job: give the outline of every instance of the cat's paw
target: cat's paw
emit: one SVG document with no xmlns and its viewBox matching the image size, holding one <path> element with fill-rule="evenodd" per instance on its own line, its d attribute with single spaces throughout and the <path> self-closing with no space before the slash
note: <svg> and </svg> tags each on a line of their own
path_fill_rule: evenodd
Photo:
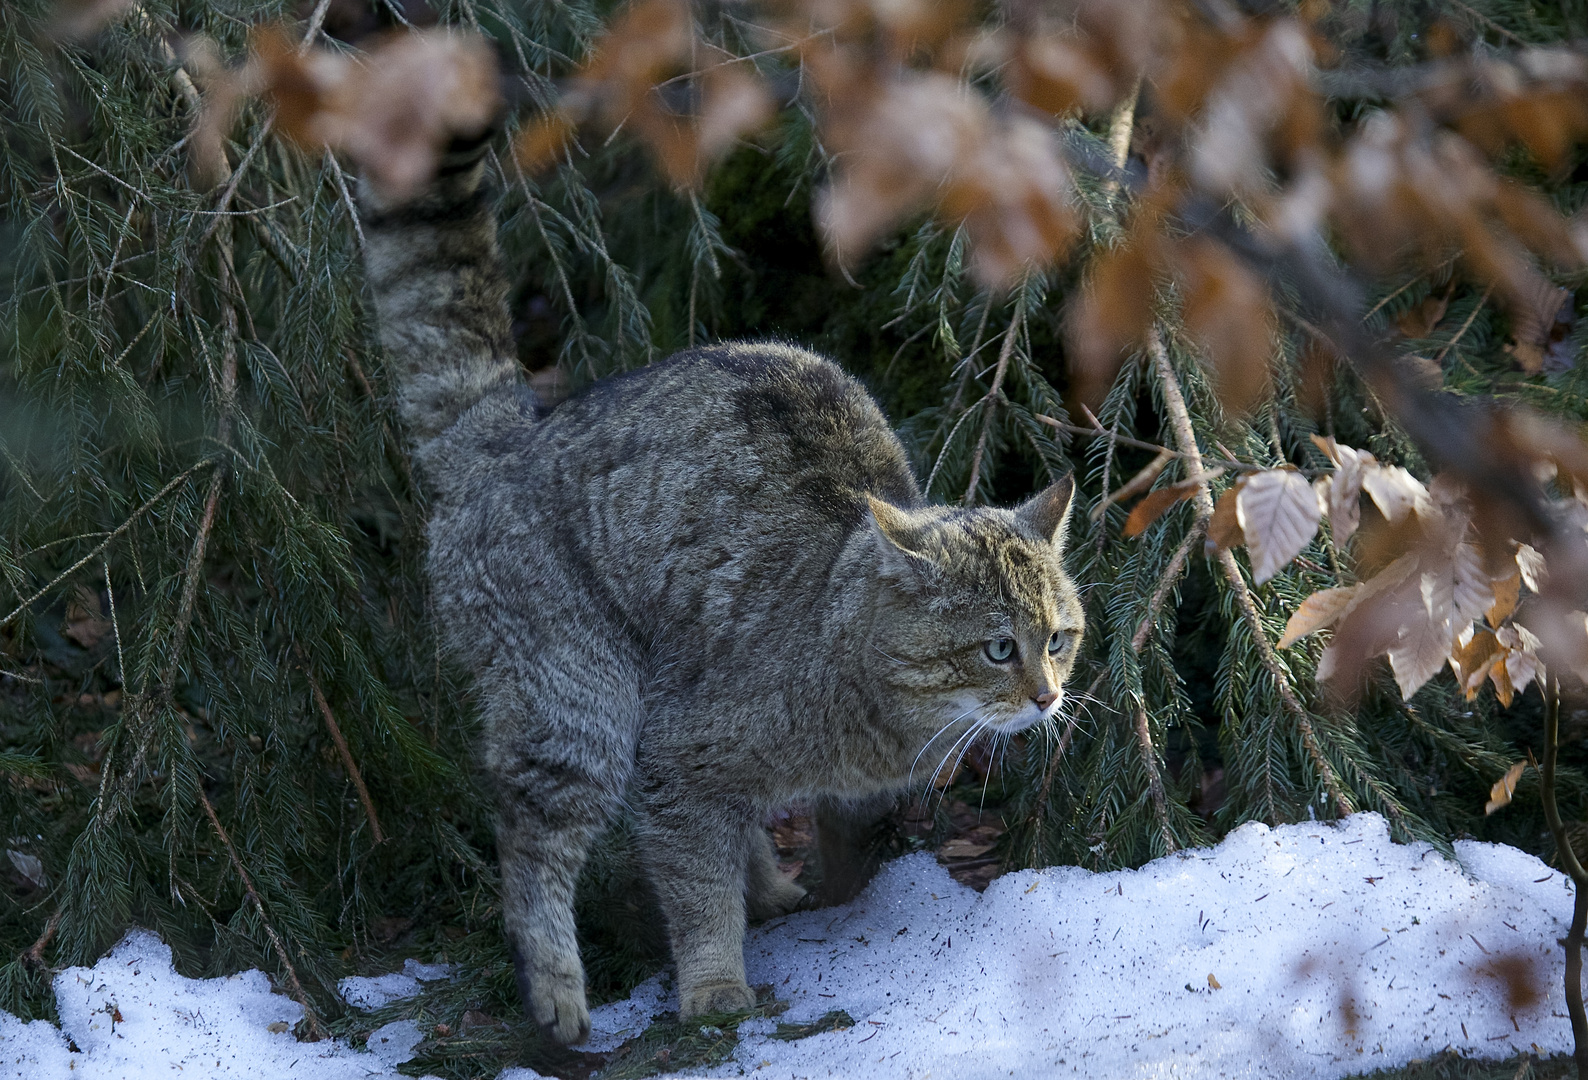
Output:
<svg viewBox="0 0 1588 1080">
<path fill-rule="evenodd" d="M 682 1018 L 686 1019 L 705 1014 L 727 1013 L 744 1011 L 753 1007 L 755 1002 L 754 995 L 744 981 L 733 983 L 710 983 L 683 989 L 680 994 L 680 1013 Z"/>
<path fill-rule="evenodd" d="M 582 974 L 555 973 L 546 971 L 537 971 L 529 974 L 525 1005 L 529 1016 L 540 1028 L 545 1037 L 562 1045 L 572 1045 L 584 1042 L 589 1038 L 591 1028 Z"/>
<path fill-rule="evenodd" d="M 792 880 L 779 875 L 777 879 L 751 891 L 746 898 L 747 913 L 751 919 L 760 921 L 776 918 L 796 910 L 806 899 L 807 891 Z"/>
</svg>

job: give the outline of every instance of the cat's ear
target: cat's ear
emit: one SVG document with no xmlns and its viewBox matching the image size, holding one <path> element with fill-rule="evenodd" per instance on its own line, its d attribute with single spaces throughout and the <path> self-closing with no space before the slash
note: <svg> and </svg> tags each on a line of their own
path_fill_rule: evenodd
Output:
<svg viewBox="0 0 1588 1080">
<path fill-rule="evenodd" d="M 925 514 L 899 507 L 869 495 L 868 500 L 874 529 L 883 558 L 883 566 L 899 574 L 922 570 L 934 564 L 933 552 L 936 547 L 932 537 L 933 519 Z"/>
<path fill-rule="evenodd" d="M 1021 505 L 1015 512 L 1016 519 L 1028 533 L 1062 547 L 1065 532 L 1073 502 L 1074 488 L 1073 473 L 1052 484 Z"/>
</svg>

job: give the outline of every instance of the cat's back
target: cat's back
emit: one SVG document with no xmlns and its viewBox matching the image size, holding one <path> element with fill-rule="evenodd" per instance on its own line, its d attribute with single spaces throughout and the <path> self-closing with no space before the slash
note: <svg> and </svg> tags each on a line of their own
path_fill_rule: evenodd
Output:
<svg viewBox="0 0 1588 1080">
<path fill-rule="evenodd" d="M 806 350 L 778 343 L 729 343 L 684 352 L 664 361 L 599 383 L 555 409 L 537 434 L 557 450 L 559 467 L 586 481 L 627 466 L 643 470 L 669 496 L 691 503 L 699 498 L 699 482 L 709 475 L 738 487 L 748 485 L 787 511 L 813 510 L 820 517 L 854 524 L 864 512 L 867 492 L 906 505 L 920 500 L 901 445 L 869 392 L 832 362 Z"/>
<path fill-rule="evenodd" d="M 865 521 L 868 493 L 902 506 L 920 503 L 919 491 L 898 439 L 866 389 L 831 362 L 800 348 L 774 343 L 733 343 L 698 349 L 596 384 L 502 442 L 496 467 L 513 514 L 533 517 L 536 526 L 519 534 L 514 543 L 540 546 L 531 558 L 575 562 L 632 620 L 655 628 L 702 620 L 754 618 L 758 605 L 787 604 L 803 592 L 820 588 L 850 533 Z"/>
</svg>

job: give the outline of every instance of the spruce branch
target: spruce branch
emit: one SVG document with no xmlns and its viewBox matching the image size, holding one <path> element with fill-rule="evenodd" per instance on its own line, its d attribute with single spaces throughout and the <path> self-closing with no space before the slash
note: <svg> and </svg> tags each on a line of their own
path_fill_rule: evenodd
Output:
<svg viewBox="0 0 1588 1080">
<path fill-rule="evenodd" d="M 372 800 L 359 769 L 351 754 L 349 747 L 303 649 L 300 645 L 294 645 L 311 688 L 317 706 L 327 727 L 350 779 L 359 797 L 372 831 L 375 845 L 380 845 L 385 839 Z"/>
<path fill-rule="evenodd" d="M 1135 713 L 1133 725 L 1144 768 L 1148 777 L 1148 792 L 1167 854 L 1175 852 L 1178 848 L 1169 820 L 1164 786 L 1162 781 L 1157 750 L 1148 723 L 1145 707 L 1138 704 Z"/>
<path fill-rule="evenodd" d="M 243 864 L 227 832 L 221 823 L 208 796 L 201 787 L 198 792 L 201 804 L 212 827 L 227 852 L 230 863 L 244 886 L 246 899 L 251 902 L 286 972 L 289 992 L 304 1010 L 304 1016 L 311 1037 L 309 1041 L 319 1041 L 328 1037 L 310 1000 L 305 992 L 282 939 L 269 920 L 252 879 Z"/>
<path fill-rule="evenodd" d="M 37 591 L 22 601 L 19 605 L 0 620 L 0 628 L 7 626 L 24 611 L 105 551 L 118 538 L 130 530 L 141 516 L 196 473 L 205 468 L 221 464 L 220 459 L 207 457 L 171 479 L 157 492 L 136 509 L 121 525 L 106 535 L 101 543 Z"/>
<path fill-rule="evenodd" d="M 1341 816 L 1348 816 L 1353 809 L 1320 746 L 1309 715 L 1297 696 L 1267 637 L 1253 598 L 1232 552 L 1220 547 L 1218 561 L 1235 598 L 1237 606 L 1251 633 L 1262 665 L 1273 680 L 1282 702 L 1292 715 L 1306 751 Z M 1203 467 L 1189 413 L 1172 365 L 1157 329 L 1153 327 L 1148 336 L 1148 349 L 1158 374 L 1176 440 L 1194 475 L 1201 475 Z M 1197 518 L 1206 526 L 1215 511 L 1208 482 L 1204 479 L 1197 486 L 1193 498 Z"/>
<path fill-rule="evenodd" d="M 1025 317 L 1025 290 L 1022 288 L 996 364 L 993 381 L 985 398 L 987 406 L 980 435 L 973 454 L 969 481 L 962 501 L 964 505 L 973 505 L 991 427 L 1017 337 Z"/>
<path fill-rule="evenodd" d="M 1205 533 L 1208 521 L 1198 516 L 1171 557 L 1151 595 L 1146 610 L 1132 638 L 1131 645 L 1132 651 L 1139 653 L 1151 635 L 1159 609 L 1177 584 L 1181 575 L 1188 564 L 1189 554 L 1195 544 Z"/>
</svg>

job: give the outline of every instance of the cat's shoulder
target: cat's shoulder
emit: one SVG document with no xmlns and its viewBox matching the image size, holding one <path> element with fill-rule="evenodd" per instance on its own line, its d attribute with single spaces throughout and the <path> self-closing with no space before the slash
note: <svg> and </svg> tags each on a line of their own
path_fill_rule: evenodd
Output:
<svg viewBox="0 0 1588 1080">
<path fill-rule="evenodd" d="M 769 424 L 779 428 L 816 419 L 844 427 L 886 424 L 879 406 L 866 388 L 834 361 L 795 344 L 773 340 L 728 342 L 687 349 L 656 363 L 598 381 L 571 399 L 579 407 L 596 411 L 647 401 L 648 407 L 691 412 L 697 419 L 702 409 L 728 408 L 755 427 Z"/>
</svg>

